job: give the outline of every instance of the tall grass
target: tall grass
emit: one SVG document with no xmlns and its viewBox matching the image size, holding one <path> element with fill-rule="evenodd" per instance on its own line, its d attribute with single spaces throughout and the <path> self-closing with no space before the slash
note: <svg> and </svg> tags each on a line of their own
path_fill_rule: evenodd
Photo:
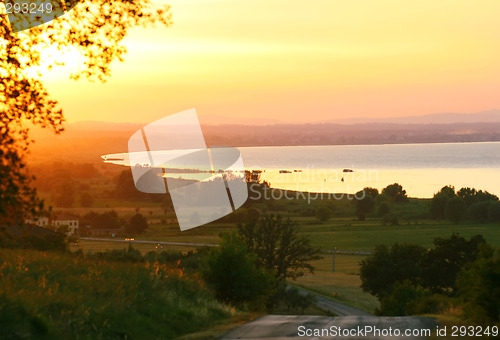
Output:
<svg viewBox="0 0 500 340">
<path fill-rule="evenodd" d="M 214 323 L 231 315 L 229 308 L 217 302 L 202 286 L 196 276 L 185 274 L 180 268 L 154 262 L 125 263 L 85 258 L 64 253 L 45 252 L 15 249 L 0 249 L 0 338 L 69 339 L 170 339 L 206 328 Z"/>
</svg>

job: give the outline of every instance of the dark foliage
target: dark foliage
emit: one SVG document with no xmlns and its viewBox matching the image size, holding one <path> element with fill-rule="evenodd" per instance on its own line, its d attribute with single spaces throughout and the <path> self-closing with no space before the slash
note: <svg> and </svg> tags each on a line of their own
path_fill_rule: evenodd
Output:
<svg viewBox="0 0 500 340">
<path fill-rule="evenodd" d="M 268 295 L 272 293 L 271 289 L 272 285 L 272 274 L 257 266 L 254 254 L 249 253 L 242 240 L 238 238 L 236 234 L 225 234 L 219 247 L 212 248 L 209 252 L 204 266 L 201 271 L 201 275 L 210 288 L 212 288 L 217 298 L 222 301 L 228 303 L 241 307 L 248 307 L 251 309 L 259 309 L 263 308 L 267 299 Z"/>
<path fill-rule="evenodd" d="M 284 218 L 278 214 L 262 217 L 257 221 L 252 221 L 238 226 L 238 233 L 246 246 L 249 252 L 255 254 L 258 265 L 274 273 L 274 276 L 279 280 L 284 280 L 287 278 L 296 278 L 302 276 L 305 269 L 313 273 L 314 268 L 310 262 L 321 258 L 319 249 L 312 247 L 308 238 L 304 235 L 299 235 L 296 223 L 289 218 Z"/>
<path fill-rule="evenodd" d="M 398 282 L 410 281 L 413 285 L 417 283 L 422 274 L 422 262 L 426 249 L 420 245 L 404 244 L 396 244 L 390 247 L 383 245 L 376 247 L 375 251 L 367 258 L 361 262 L 360 275 L 363 289 L 380 298 L 391 293 L 395 284 Z"/>
<path fill-rule="evenodd" d="M 139 234 L 144 232 L 148 227 L 147 221 L 145 217 L 137 212 L 130 220 L 128 224 L 126 224 L 126 232 L 133 234 Z"/>
<path fill-rule="evenodd" d="M 460 297 L 464 304 L 464 314 L 468 320 L 477 324 L 488 326 L 495 324 L 500 326 L 500 255 L 498 252 L 495 256 L 487 259 L 481 258 L 465 268 L 459 275 L 457 282 Z"/>
<path fill-rule="evenodd" d="M 407 198 L 406 192 L 400 184 L 396 183 L 389 185 L 385 188 L 382 190 L 382 194 L 385 195 L 390 198 L 391 201 L 399 203 L 400 202 L 407 202 L 408 200 L 408 196 Z"/>
</svg>

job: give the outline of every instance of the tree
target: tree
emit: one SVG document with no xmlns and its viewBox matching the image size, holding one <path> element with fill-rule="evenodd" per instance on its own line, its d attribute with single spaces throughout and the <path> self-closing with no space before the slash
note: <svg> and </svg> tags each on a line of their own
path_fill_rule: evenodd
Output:
<svg viewBox="0 0 500 340">
<path fill-rule="evenodd" d="M 249 253 L 243 241 L 234 234 L 224 234 L 220 246 L 211 248 L 201 271 L 201 275 L 209 287 L 213 289 L 217 298 L 222 301 L 228 303 L 241 307 L 248 304 L 257 309 L 262 306 L 271 290 L 272 274 L 257 266 L 255 254 Z"/>
<path fill-rule="evenodd" d="M 445 216 L 446 205 L 449 199 L 456 197 L 455 190 L 454 186 L 444 186 L 439 192 L 435 194 L 431 202 L 430 210 L 430 214 L 432 218 L 437 219 L 444 219 L 446 215 Z"/>
<path fill-rule="evenodd" d="M 331 210 L 328 208 L 324 206 L 322 206 L 316 209 L 316 218 L 322 222 L 325 222 L 330 219 L 331 215 Z"/>
<path fill-rule="evenodd" d="M 361 262 L 360 271 L 360 276 L 362 283 L 361 287 L 366 291 L 378 297 L 379 299 L 392 293 L 393 288 L 396 283 L 408 281 L 416 285 L 421 275 L 421 264 L 426 249 L 420 245 L 406 244 L 400 244 L 396 243 L 390 247 L 383 245 L 377 246 L 374 252 Z"/>
<path fill-rule="evenodd" d="M 367 215 L 371 213 L 374 209 L 376 204 L 374 199 L 372 195 L 368 194 L 368 191 L 365 191 L 365 189 L 371 189 L 369 188 L 365 188 L 355 194 L 355 213 L 360 221 L 364 221 Z"/>
<path fill-rule="evenodd" d="M 385 188 L 382 190 L 382 194 L 387 196 L 388 197 L 394 202 L 406 202 L 408 199 L 406 192 L 400 184 L 396 183 L 389 185 Z"/>
<path fill-rule="evenodd" d="M 148 227 L 147 221 L 145 217 L 141 214 L 137 213 L 130 219 L 129 223 L 126 227 L 126 231 L 133 234 L 138 234 L 144 232 Z"/>
<path fill-rule="evenodd" d="M 366 187 L 362 190 L 366 193 L 365 194 L 370 196 L 375 199 L 376 198 L 379 196 L 379 192 L 378 189 L 369 187 Z"/>
<path fill-rule="evenodd" d="M 500 262 L 500 257 L 498 253 L 495 256 L 488 259 L 481 258 L 460 272 L 458 276 L 457 283 L 459 295 L 465 306 L 463 306 L 465 317 L 469 320 L 477 324 L 487 325 L 498 324 L 500 323 Z"/>
<path fill-rule="evenodd" d="M 491 256 L 491 251 L 483 237 L 480 235 L 476 235 L 467 240 L 455 232 L 448 238 L 434 238 L 434 248 L 430 249 L 425 255 L 422 264 L 422 279 L 421 284 L 435 293 L 450 295 L 454 295 L 456 290 L 456 279 L 458 274 L 467 264 L 472 262 L 481 257 L 487 257 Z"/>
<path fill-rule="evenodd" d="M 472 204 L 480 202 L 491 201 L 498 201 L 498 197 L 495 195 L 488 193 L 490 192 L 479 190 L 478 192 L 475 188 L 463 187 L 465 188 L 461 188 L 457 193 L 457 196 L 463 199 L 466 204 L 467 207 L 470 207 Z"/>
<path fill-rule="evenodd" d="M 450 199 L 449 199 L 446 204 L 445 215 L 448 220 L 454 223 L 458 223 L 464 219 L 466 215 L 466 211 L 467 207 L 465 202 L 462 198 L 458 197 L 454 197 Z"/>
<path fill-rule="evenodd" d="M 109 64 L 116 59 L 122 60 L 126 48 L 120 44 L 131 27 L 159 22 L 168 25 L 170 18 L 167 7 L 155 9 L 148 0 L 83 0 L 72 10 L 63 16 L 44 25 L 38 26 L 19 34 L 11 32 L 8 16 L 3 12 L 0 21 L 0 100 L 0 153 L 2 155 L 0 165 L 0 222 L 12 223 L 21 221 L 26 213 L 38 216 L 44 208 L 43 202 L 38 198 L 36 190 L 31 187 L 33 176 L 27 171 L 24 157 L 33 141 L 28 133 L 31 125 L 52 129 L 56 134 L 62 132 L 64 119 L 63 114 L 56 101 L 50 98 L 39 77 L 32 75 L 41 68 L 41 56 L 44 49 L 50 46 L 59 50 L 77 50 L 82 54 L 83 64 L 80 72 L 71 76 L 75 79 L 84 76 L 91 80 L 98 79 L 104 82 L 110 75 Z M 51 60 L 43 60 L 50 67 L 57 64 L 65 64 L 62 55 Z"/>
<path fill-rule="evenodd" d="M 95 212 L 90 212 L 86 214 L 82 217 L 81 224 L 83 226 L 90 226 L 97 229 L 116 229 L 120 228 L 122 224 L 120 220 L 116 211 L 108 211 L 100 214 Z"/>
<path fill-rule="evenodd" d="M 299 235 L 295 223 L 289 218 L 284 218 L 279 215 L 262 216 L 259 220 L 238 225 L 238 233 L 244 242 L 249 252 L 254 253 L 260 266 L 272 272 L 277 280 L 280 281 L 290 278 L 296 279 L 304 274 L 304 269 L 313 272 L 314 268 L 310 262 L 322 258 L 319 254 L 320 250 L 311 246 L 309 239 L 303 235 Z"/>
</svg>

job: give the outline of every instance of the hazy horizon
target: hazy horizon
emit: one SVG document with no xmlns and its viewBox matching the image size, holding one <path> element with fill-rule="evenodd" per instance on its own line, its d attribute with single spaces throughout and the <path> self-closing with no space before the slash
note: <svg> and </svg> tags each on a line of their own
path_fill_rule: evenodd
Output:
<svg viewBox="0 0 500 340">
<path fill-rule="evenodd" d="M 201 125 L 223 125 L 227 124 L 244 125 L 274 125 L 289 124 L 293 125 L 310 124 L 346 124 L 351 125 L 355 124 L 376 123 L 413 124 L 440 124 L 436 120 L 443 120 L 443 118 L 451 118 L 451 121 L 442 122 L 451 124 L 460 123 L 500 122 L 500 110 L 495 108 L 478 112 L 458 112 L 428 113 L 410 116 L 384 117 L 368 117 L 370 116 L 322 120 L 296 121 L 289 122 L 285 120 L 270 119 L 265 117 L 234 117 L 219 115 L 198 115 Z M 145 121 L 123 121 L 101 120 L 83 120 L 67 122 L 66 124 L 73 126 L 99 124 L 134 127 L 138 125 L 148 124 L 151 122 Z"/>
</svg>

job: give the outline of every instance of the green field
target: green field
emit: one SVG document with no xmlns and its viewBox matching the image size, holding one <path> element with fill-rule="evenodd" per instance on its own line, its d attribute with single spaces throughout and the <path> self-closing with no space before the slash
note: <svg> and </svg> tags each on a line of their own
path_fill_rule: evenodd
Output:
<svg viewBox="0 0 500 340">
<path fill-rule="evenodd" d="M 500 226 L 496 224 L 455 224 L 431 221 L 393 226 L 381 224 L 379 220 L 358 221 L 351 218 L 337 218 L 324 223 L 319 223 L 313 218 L 297 218 L 298 226 L 301 233 L 309 237 L 313 245 L 321 248 L 324 253 L 324 259 L 314 262 L 316 269 L 314 275 L 307 273 L 295 281 L 290 282 L 358 308 L 371 312 L 379 305 L 378 300 L 373 296 L 362 291 L 360 287 L 359 264 L 364 256 L 346 255 L 336 254 L 336 272 L 332 272 L 332 256 L 328 251 L 334 248 L 338 250 L 371 250 L 376 246 L 381 244 L 406 243 L 415 243 L 430 247 L 435 237 L 448 238 L 454 231 L 467 238 L 477 234 L 483 235 L 487 242 L 500 248 Z M 137 237 L 139 239 L 175 242 L 210 243 L 215 244 L 219 242 L 219 234 L 236 229 L 235 225 L 218 223 L 196 228 L 186 231 L 182 231 L 175 225 L 151 225 L 146 233 Z M 128 242 L 110 242 L 81 240 L 79 246 L 72 245 L 72 250 L 81 249 L 85 252 L 91 252 L 128 248 Z M 188 246 L 163 245 L 162 251 L 171 250 L 186 252 L 197 248 Z M 158 251 L 155 244 L 132 243 L 135 247 L 143 252 Z"/>
<path fill-rule="evenodd" d="M 345 250 L 372 250 L 376 245 L 385 244 L 389 245 L 397 242 L 402 243 L 415 243 L 428 247 L 432 246 L 434 238 L 439 237 L 447 238 L 454 232 L 458 233 L 462 236 L 468 238 L 477 234 L 483 235 L 487 242 L 495 246 L 500 246 L 500 225 L 496 224 L 457 224 L 429 222 L 416 224 L 405 224 L 396 226 L 388 225 L 382 225 L 378 220 L 360 222 L 352 220 L 348 221 L 343 220 L 311 225 L 304 221 L 300 228 L 301 232 L 309 236 L 313 244 L 325 250 L 330 250 L 334 247 Z"/>
</svg>

